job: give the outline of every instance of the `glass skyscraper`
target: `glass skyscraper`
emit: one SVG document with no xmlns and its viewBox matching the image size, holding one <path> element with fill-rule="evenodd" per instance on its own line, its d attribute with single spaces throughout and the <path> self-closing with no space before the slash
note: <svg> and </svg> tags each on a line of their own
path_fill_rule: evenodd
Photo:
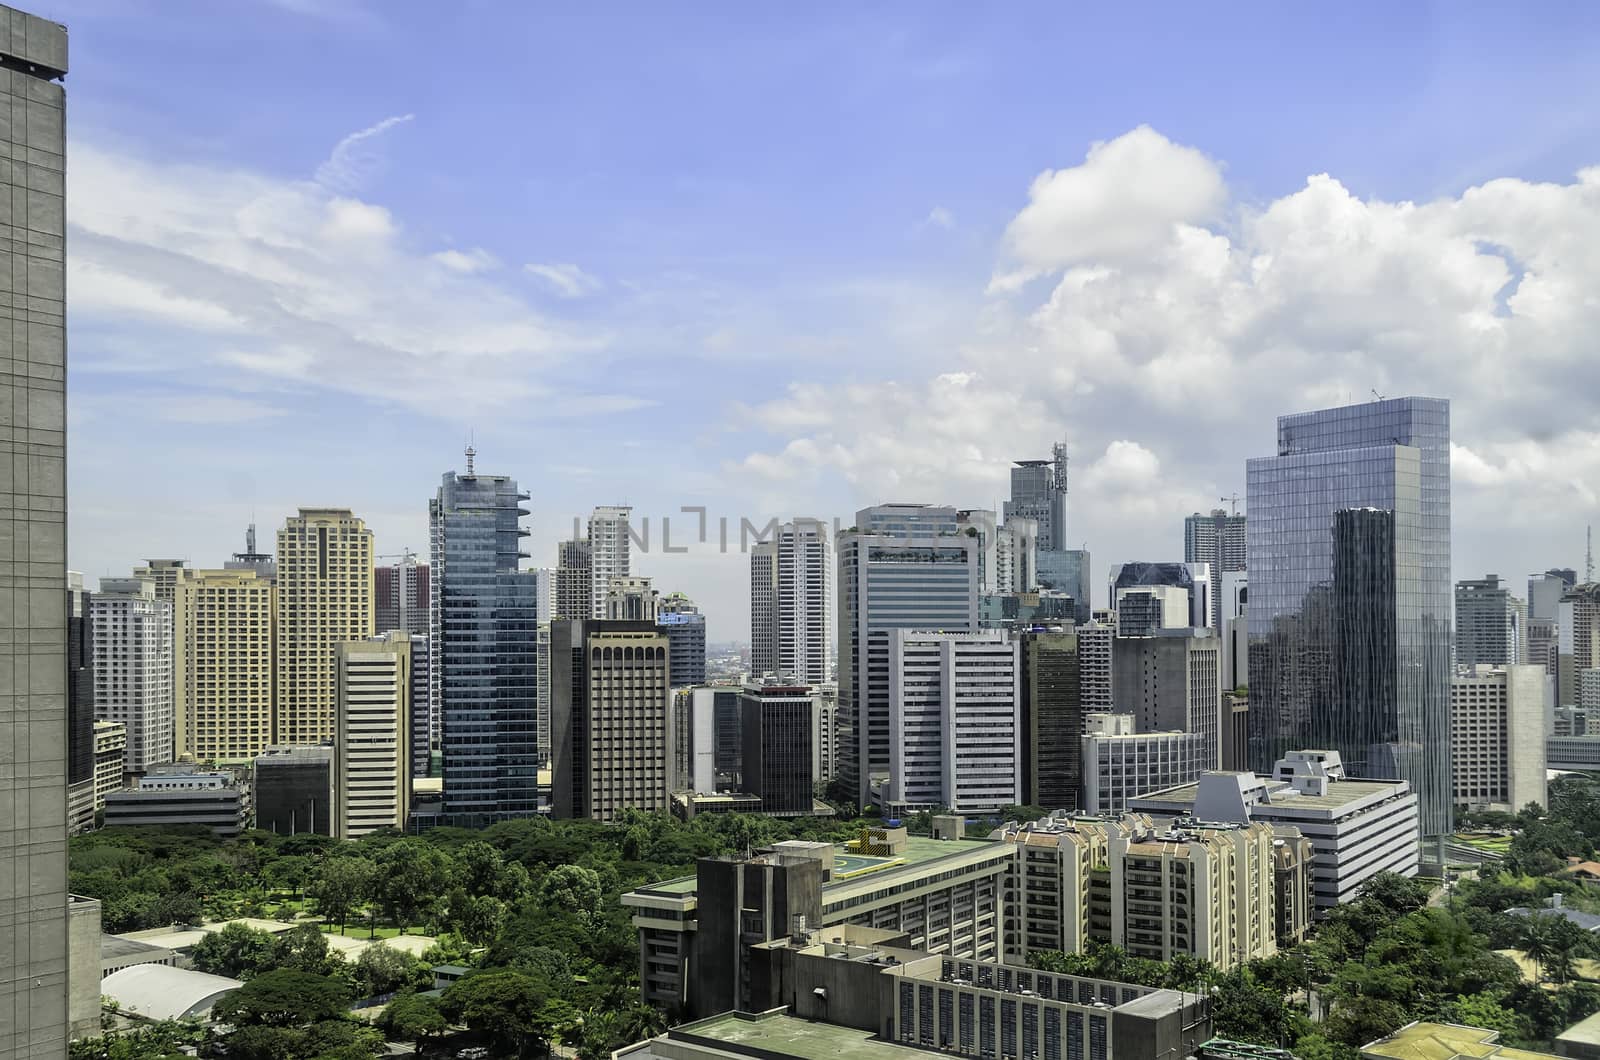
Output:
<svg viewBox="0 0 1600 1060">
<path fill-rule="evenodd" d="M 473 474 L 470 453 L 467 474 L 446 473 L 435 499 L 430 502 L 431 582 L 430 628 L 434 650 L 430 675 L 442 719 L 442 766 L 445 812 L 450 824 L 474 825 L 537 812 L 538 727 L 537 722 L 538 644 L 536 571 L 519 571 L 521 538 L 529 533 L 519 526 L 527 497 L 511 477 Z"/>
<path fill-rule="evenodd" d="M 1339 750 L 1350 776 L 1406 778 L 1419 794 L 1424 835 L 1448 833 L 1452 814 L 1449 715 L 1451 627 L 1449 401 L 1409 397 L 1279 417 L 1277 455 L 1247 461 L 1249 605 L 1249 747 L 1252 767 L 1264 773 L 1290 749 Z"/>
</svg>

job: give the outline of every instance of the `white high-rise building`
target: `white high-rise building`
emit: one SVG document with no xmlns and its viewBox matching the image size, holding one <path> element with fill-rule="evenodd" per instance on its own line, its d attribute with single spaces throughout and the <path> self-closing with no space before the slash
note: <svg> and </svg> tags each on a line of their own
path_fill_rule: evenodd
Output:
<svg viewBox="0 0 1600 1060">
<path fill-rule="evenodd" d="M 1490 809 L 1516 813 L 1529 803 L 1546 804 L 1546 760 L 1544 692 L 1544 668 L 1530 665 L 1480 666 L 1458 668 L 1451 686 L 1451 739 L 1454 803 L 1475 810 Z"/>
<path fill-rule="evenodd" d="M 757 679 L 769 674 L 782 680 L 814 686 L 830 681 L 833 662 L 833 624 L 830 604 L 832 564 L 826 528 L 818 522 L 802 520 L 779 527 L 771 539 L 756 543 L 751 553 L 752 672 Z"/>
<path fill-rule="evenodd" d="M 157 598 L 154 583 L 143 579 L 103 579 L 91 602 L 95 688 L 95 717 L 100 720 L 122 723 L 126 728 L 125 771 L 140 776 L 157 765 L 174 761 L 174 632 L 172 603 Z"/>
<path fill-rule="evenodd" d="M 626 577 L 630 575 L 630 524 L 631 506 L 599 506 L 593 510 L 588 523 L 588 555 L 590 571 L 591 618 L 605 619 L 607 595 L 613 578 Z"/>
<path fill-rule="evenodd" d="M 409 811 L 412 773 L 409 728 L 411 713 L 411 636 L 403 631 L 394 631 L 368 640 L 340 643 L 337 647 L 337 693 L 334 742 L 334 838 L 353 839 L 384 828 L 404 829 Z"/>
<path fill-rule="evenodd" d="M 1018 647 L 1003 630 L 957 633 L 893 630 L 889 639 L 890 765 L 886 795 L 879 804 L 899 811 L 946 807 L 959 811 L 991 811 L 1020 802 L 1018 699 Z"/>
</svg>

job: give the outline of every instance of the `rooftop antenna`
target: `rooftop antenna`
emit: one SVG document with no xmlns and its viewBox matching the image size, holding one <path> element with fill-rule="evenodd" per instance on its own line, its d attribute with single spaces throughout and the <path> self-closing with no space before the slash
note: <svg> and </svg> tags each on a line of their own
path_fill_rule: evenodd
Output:
<svg viewBox="0 0 1600 1060">
<path fill-rule="evenodd" d="M 474 466 L 474 459 L 476 455 L 476 451 L 469 436 L 469 440 L 464 452 L 466 460 L 466 475 L 470 477 L 475 475 Z"/>
<path fill-rule="evenodd" d="M 1592 524 L 1586 527 L 1586 553 L 1585 582 L 1594 583 L 1594 559 L 1592 545 Z"/>
</svg>

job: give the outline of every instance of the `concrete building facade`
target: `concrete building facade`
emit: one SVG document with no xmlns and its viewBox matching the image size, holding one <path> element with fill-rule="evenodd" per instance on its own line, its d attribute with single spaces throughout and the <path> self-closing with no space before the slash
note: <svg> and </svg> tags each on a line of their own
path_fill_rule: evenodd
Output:
<svg viewBox="0 0 1600 1060">
<path fill-rule="evenodd" d="M 1122 812 L 1136 796 L 1195 780 L 1205 768 L 1206 745 L 1202 734 L 1179 731 L 1138 732 L 1132 715 L 1095 713 L 1086 715 L 1083 742 L 1083 794 L 1080 805 L 1083 812 L 1096 814 Z"/>
<path fill-rule="evenodd" d="M 1138 732 L 1181 730 L 1204 738 L 1204 769 L 1218 766 L 1222 741 L 1227 728 L 1223 720 L 1220 680 L 1220 642 L 1209 629 L 1164 629 L 1143 637 L 1122 635 L 1118 634 L 1113 644 L 1113 712 L 1134 715 Z"/>
<path fill-rule="evenodd" d="M 276 707 L 273 742 L 281 744 L 315 744 L 333 737 L 336 703 L 336 644 L 370 637 L 375 629 L 374 553 L 372 532 L 347 508 L 301 508 L 297 515 L 289 517 L 277 535 L 277 572 L 278 614 L 275 637 Z"/>
<path fill-rule="evenodd" d="M 832 679 L 834 622 L 831 604 L 833 561 L 826 529 L 820 522 L 804 520 L 779 525 L 770 537 L 751 546 L 751 671 L 756 680 L 771 675 L 781 680 L 817 686 Z"/>
<path fill-rule="evenodd" d="M 1454 803 L 1472 810 L 1490 809 L 1516 813 L 1530 803 L 1546 806 L 1546 760 L 1543 668 L 1535 666 L 1479 666 L 1458 668 L 1451 688 L 1451 729 Z"/>
<path fill-rule="evenodd" d="M 200 761 L 246 761 L 273 745 L 277 591 L 273 582 L 262 578 L 254 569 L 188 571 L 174 586 L 176 643 L 178 662 L 178 753 Z"/>
<path fill-rule="evenodd" d="M 1053 810 L 1076 811 L 1079 805 L 1083 773 L 1082 742 L 1084 710 L 1082 699 L 1081 661 L 1078 634 L 1063 632 L 1028 632 L 1018 635 L 1020 764 L 1021 803 Z"/>
<path fill-rule="evenodd" d="M 156 598 L 154 584 L 138 579 L 102 579 L 91 605 L 95 668 L 95 710 L 97 719 L 123 723 L 127 731 L 125 772 L 136 777 L 174 759 L 174 657 L 172 603 Z"/>
<path fill-rule="evenodd" d="M 627 578 L 631 574 L 630 506 L 600 506 L 593 509 L 588 521 L 588 553 L 590 576 L 591 618 L 606 619 L 605 603 L 613 578 Z"/>
<path fill-rule="evenodd" d="M 1517 665 L 1523 661 L 1517 652 L 1524 636 L 1519 613 L 1509 589 L 1501 585 L 1498 575 L 1490 574 L 1481 579 L 1457 581 L 1455 588 L 1455 662 L 1458 667 Z"/>
<path fill-rule="evenodd" d="M 334 737 L 334 837 L 352 840 L 387 827 L 404 831 L 411 802 L 412 777 L 409 733 L 412 687 L 410 634 L 398 629 L 364 641 L 345 642 L 338 645 L 336 730 Z"/>
</svg>

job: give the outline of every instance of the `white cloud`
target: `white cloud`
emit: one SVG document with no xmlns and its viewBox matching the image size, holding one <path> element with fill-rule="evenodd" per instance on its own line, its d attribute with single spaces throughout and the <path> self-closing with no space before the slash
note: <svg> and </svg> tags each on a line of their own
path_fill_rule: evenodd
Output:
<svg viewBox="0 0 1600 1060">
<path fill-rule="evenodd" d="M 375 150 L 371 141 L 397 126 L 410 122 L 415 118 L 411 113 L 385 118 L 371 126 L 342 138 L 316 172 L 316 182 L 335 192 L 357 192 L 384 167 L 383 156 Z"/>
<path fill-rule="evenodd" d="M 529 274 L 543 281 L 553 293 L 562 298 L 570 299 L 582 297 L 597 291 L 600 286 L 599 281 L 575 264 L 570 263 L 550 264 L 530 263 L 524 265 L 524 270 Z"/>
<path fill-rule="evenodd" d="M 943 206 L 934 206 L 930 211 L 925 220 L 925 224 L 946 230 L 954 229 L 955 224 L 955 218 L 952 212 Z"/>
<path fill-rule="evenodd" d="M 489 252 L 480 247 L 465 251 L 449 249 L 435 253 L 431 256 L 433 260 L 443 267 L 454 272 L 469 274 L 491 270 L 499 267 L 499 261 Z"/>
</svg>

